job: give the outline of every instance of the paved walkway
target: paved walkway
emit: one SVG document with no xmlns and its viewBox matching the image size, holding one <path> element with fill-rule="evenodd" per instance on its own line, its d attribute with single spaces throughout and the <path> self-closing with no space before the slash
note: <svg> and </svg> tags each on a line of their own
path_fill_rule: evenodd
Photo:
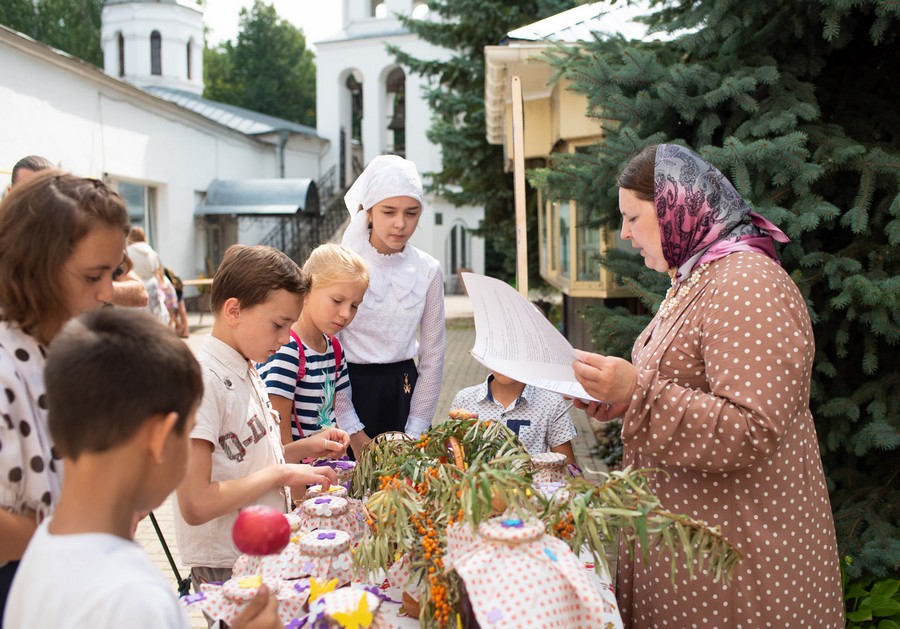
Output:
<svg viewBox="0 0 900 629">
<path fill-rule="evenodd" d="M 444 375 L 435 421 L 442 421 L 447 415 L 454 395 L 462 388 L 482 382 L 487 374 L 487 370 L 470 357 L 469 352 L 474 344 L 475 337 L 470 300 L 464 296 L 446 296 L 445 301 L 447 324 L 447 338 Z M 591 420 L 582 412 L 573 410 L 573 416 L 578 434 L 573 444 L 577 461 L 586 472 L 588 479 L 595 477 L 590 471 L 605 471 L 606 467 L 600 458 L 591 455 L 597 443 Z M 162 572 L 170 578 L 175 590 L 176 583 L 174 575 L 150 521 L 148 517 L 139 524 L 136 537 Z M 181 576 L 186 578 L 187 572 L 181 564 L 175 543 L 171 502 L 168 501 L 154 512 Z M 199 314 L 189 312 L 192 334 L 186 341 L 192 349 L 196 349 L 204 336 L 209 332 L 213 317 L 207 314 L 203 318 L 201 328 Z M 197 612 L 192 615 L 192 626 L 201 629 L 207 627 L 201 615 Z"/>
</svg>

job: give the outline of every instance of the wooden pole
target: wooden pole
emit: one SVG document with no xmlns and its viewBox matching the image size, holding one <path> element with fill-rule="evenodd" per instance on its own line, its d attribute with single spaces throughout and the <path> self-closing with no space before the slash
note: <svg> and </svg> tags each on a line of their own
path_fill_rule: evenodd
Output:
<svg viewBox="0 0 900 629">
<path fill-rule="evenodd" d="M 513 155 L 514 179 L 514 193 L 516 236 L 516 274 L 518 291 L 527 299 L 528 297 L 528 256 L 527 245 L 524 149 L 524 122 L 521 80 L 519 76 L 511 76 Z"/>
</svg>

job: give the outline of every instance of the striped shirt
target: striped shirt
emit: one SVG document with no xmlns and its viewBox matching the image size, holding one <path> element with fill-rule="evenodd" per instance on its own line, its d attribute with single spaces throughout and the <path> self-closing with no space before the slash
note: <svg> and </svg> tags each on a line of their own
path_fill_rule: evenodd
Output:
<svg viewBox="0 0 900 629">
<path fill-rule="evenodd" d="M 303 349 L 306 362 L 306 371 L 302 380 L 298 381 L 299 354 L 297 344 L 294 337 L 257 369 L 264 383 L 268 394 L 294 400 L 296 418 L 282 418 L 291 421 L 292 438 L 296 440 L 319 431 L 318 411 L 323 402 L 325 380 L 335 383 L 335 399 L 328 413 L 329 420 L 334 424 L 337 418 L 347 413 L 347 405 L 352 412 L 351 392 L 345 357 L 341 358 L 340 372 L 335 378 L 335 365 L 334 352 L 331 339 L 326 337 L 326 352 L 318 353 L 303 342 Z M 302 432 L 297 428 L 298 421 Z"/>
</svg>

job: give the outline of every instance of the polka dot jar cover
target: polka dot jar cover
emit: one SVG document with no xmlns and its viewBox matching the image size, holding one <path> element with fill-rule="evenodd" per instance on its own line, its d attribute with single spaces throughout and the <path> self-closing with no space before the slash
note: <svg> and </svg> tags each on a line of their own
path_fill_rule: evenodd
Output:
<svg viewBox="0 0 900 629">
<path fill-rule="evenodd" d="M 297 619 L 305 615 L 304 610 L 309 594 L 309 586 L 307 581 L 286 581 L 267 578 L 263 579 L 257 575 L 247 576 L 236 576 L 220 585 L 212 584 L 203 584 L 199 593 L 192 594 L 180 599 L 185 607 L 198 607 L 213 620 L 220 620 L 230 625 L 257 592 L 263 582 L 275 596 L 278 602 L 277 606 L 279 618 L 285 626 L 295 623 Z"/>
<path fill-rule="evenodd" d="M 554 452 L 546 452 L 533 454 L 531 460 L 534 470 L 533 483 L 565 482 L 567 475 L 566 455 Z"/>
<path fill-rule="evenodd" d="M 481 524 L 475 537 L 465 531 L 467 524 L 455 524 L 448 531 L 448 563 L 462 578 L 477 620 L 482 627 L 496 629 L 529 627 L 578 629 L 615 629 L 623 626 L 610 583 L 595 584 L 584 564 L 561 540 L 545 534 L 543 523 L 537 520 L 524 520 L 514 517 L 500 517 Z"/>
<path fill-rule="evenodd" d="M 339 530 L 344 531 L 349 534 L 354 544 L 360 541 L 367 531 L 361 505 L 353 505 L 353 509 L 348 499 L 329 496 L 314 497 L 304 501 L 296 512 L 300 519 L 300 529 L 310 531 L 318 529 Z"/>
</svg>

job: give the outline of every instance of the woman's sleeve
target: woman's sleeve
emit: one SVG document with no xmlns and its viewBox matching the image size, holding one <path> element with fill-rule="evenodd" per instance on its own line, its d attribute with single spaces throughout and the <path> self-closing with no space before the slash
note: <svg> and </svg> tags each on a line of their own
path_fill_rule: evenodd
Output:
<svg viewBox="0 0 900 629">
<path fill-rule="evenodd" d="M 759 267 L 735 264 L 719 275 L 700 322 L 687 321 L 683 325 L 699 325 L 701 366 L 685 365 L 685 369 L 703 368 L 710 392 L 693 389 L 661 376 L 656 369 L 639 370 L 637 388 L 623 421 L 623 437 L 637 453 L 655 460 L 659 464 L 715 472 L 731 471 L 757 464 L 777 450 L 792 424 L 808 408 L 809 390 L 814 344 L 804 301 L 786 273 Z M 669 347 L 662 360 L 679 359 L 677 348 Z"/>
<path fill-rule="evenodd" d="M 352 400 L 352 392 L 346 360 L 341 360 L 340 371 L 335 386 L 335 419 L 339 428 L 349 434 L 353 434 L 365 429 L 355 410 Z"/>
<path fill-rule="evenodd" d="M 0 508 L 16 513 L 21 512 L 23 508 L 38 509 L 40 496 L 26 496 L 25 467 L 26 450 L 36 451 L 38 446 L 26 448 L 26 441 L 31 439 L 38 440 L 37 429 L 33 424 L 35 420 L 29 404 L 28 392 L 13 367 L 11 357 L 4 351 L 0 351 Z"/>
<path fill-rule="evenodd" d="M 445 348 L 446 325 L 444 311 L 443 278 L 440 268 L 438 267 L 426 294 L 426 301 L 419 330 L 418 377 L 411 401 L 410 412 L 405 429 L 406 433 L 417 438 L 430 427 L 437 405 L 441 388 Z"/>
</svg>

